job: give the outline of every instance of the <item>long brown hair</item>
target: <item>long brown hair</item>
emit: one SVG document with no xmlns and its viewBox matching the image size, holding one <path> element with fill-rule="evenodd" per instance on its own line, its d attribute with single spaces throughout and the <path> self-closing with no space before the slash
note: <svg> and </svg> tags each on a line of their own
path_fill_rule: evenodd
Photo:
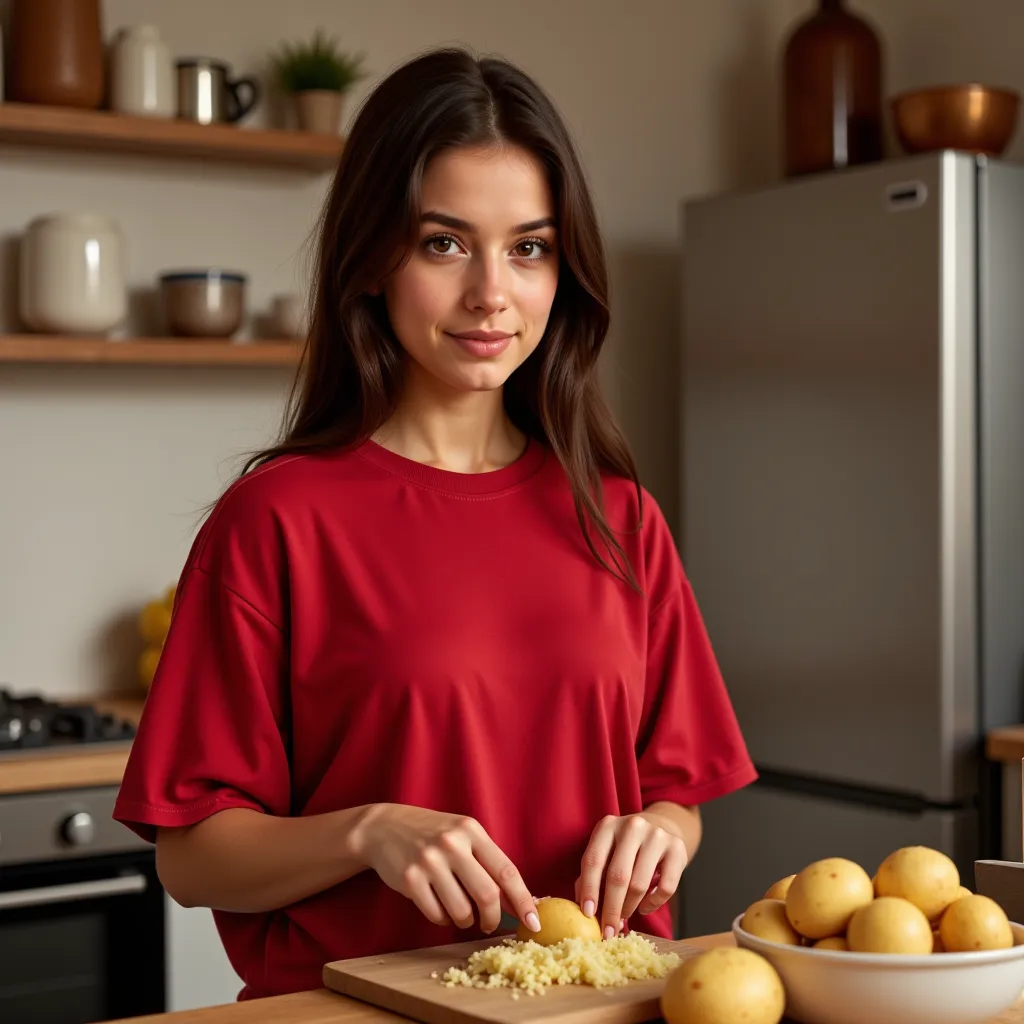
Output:
<svg viewBox="0 0 1024 1024">
<path fill-rule="evenodd" d="M 607 267 L 602 239 L 585 175 L 568 131 L 551 100 L 529 76 L 503 59 L 478 59 L 459 47 L 429 51 L 396 69 L 369 96 L 352 125 L 321 216 L 308 339 L 288 407 L 281 441 L 247 460 L 243 472 L 279 456 L 355 446 L 369 438 L 391 415 L 400 396 L 405 357 L 389 323 L 384 297 L 369 294 L 406 260 L 419 230 L 421 180 L 431 158 L 454 147 L 510 143 L 531 152 L 546 168 L 555 203 L 560 254 L 559 279 L 545 334 L 535 351 L 511 376 L 504 387 L 505 408 L 518 429 L 552 449 L 568 476 L 580 525 L 591 552 L 606 569 L 639 590 L 630 562 L 604 515 L 601 482 L 602 470 L 634 481 L 642 525 L 642 493 L 633 457 L 601 394 L 596 363 L 609 326 Z M 618 571 L 597 551 L 588 523 L 597 531 Z"/>
</svg>

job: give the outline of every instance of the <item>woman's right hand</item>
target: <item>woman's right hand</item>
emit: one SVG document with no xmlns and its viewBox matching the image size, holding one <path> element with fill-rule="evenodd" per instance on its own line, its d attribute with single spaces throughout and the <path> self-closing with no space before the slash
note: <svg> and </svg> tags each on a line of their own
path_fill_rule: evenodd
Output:
<svg viewBox="0 0 1024 1024">
<path fill-rule="evenodd" d="M 453 922 L 462 929 L 474 924 L 474 902 L 478 911 L 480 928 L 488 935 L 499 926 L 503 907 L 534 931 L 539 931 L 536 905 L 516 867 L 474 818 L 401 804 L 376 804 L 371 807 L 353 835 L 360 859 L 375 871 L 388 886 L 411 900 L 430 921 L 441 926 Z"/>
</svg>

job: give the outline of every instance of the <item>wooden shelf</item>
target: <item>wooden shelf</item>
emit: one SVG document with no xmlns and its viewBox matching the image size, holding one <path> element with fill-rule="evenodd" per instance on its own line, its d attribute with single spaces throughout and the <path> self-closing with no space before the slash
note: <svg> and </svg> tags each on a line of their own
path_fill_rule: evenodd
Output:
<svg viewBox="0 0 1024 1024">
<path fill-rule="evenodd" d="M 302 349 L 300 343 L 285 341 L 262 341 L 241 343 L 214 339 L 149 338 L 125 340 L 110 340 L 98 338 L 39 335 L 0 335 L 0 363 L 70 363 L 77 364 L 283 366 L 297 365 Z"/>
<path fill-rule="evenodd" d="M 278 129 L 248 129 L 225 124 L 203 125 L 185 120 L 138 117 L 97 110 L 84 110 L 7 102 L 0 104 L 0 142 L 4 143 L 83 151 L 105 151 L 242 163 L 257 166 L 276 166 L 315 172 L 330 170 L 337 164 L 343 145 L 342 137 Z"/>
</svg>

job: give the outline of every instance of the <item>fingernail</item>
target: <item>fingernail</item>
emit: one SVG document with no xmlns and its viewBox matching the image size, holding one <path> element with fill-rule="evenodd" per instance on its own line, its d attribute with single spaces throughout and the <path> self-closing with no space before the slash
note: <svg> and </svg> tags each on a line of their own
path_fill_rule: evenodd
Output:
<svg viewBox="0 0 1024 1024">
<path fill-rule="evenodd" d="M 604 935 L 605 939 L 609 939 L 615 936 L 615 929 L 611 925 L 607 925 L 604 930 Z"/>
<path fill-rule="evenodd" d="M 540 924 L 539 919 L 536 913 L 530 912 L 526 918 L 527 927 L 534 932 L 540 932 Z"/>
<path fill-rule="evenodd" d="M 593 917 L 596 911 L 596 907 L 593 900 L 588 899 L 584 902 L 583 909 L 585 916 L 589 917 Z"/>
<path fill-rule="evenodd" d="M 620 919 L 619 926 L 619 930 L 622 931 L 625 927 L 625 919 Z"/>
</svg>

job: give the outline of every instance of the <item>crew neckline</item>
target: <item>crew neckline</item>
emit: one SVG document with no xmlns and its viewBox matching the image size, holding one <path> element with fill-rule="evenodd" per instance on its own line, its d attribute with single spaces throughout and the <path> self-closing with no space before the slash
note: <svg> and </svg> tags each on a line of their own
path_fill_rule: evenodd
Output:
<svg viewBox="0 0 1024 1024">
<path fill-rule="evenodd" d="M 499 469 L 478 473 L 464 473 L 442 469 L 412 460 L 388 449 L 369 438 L 357 449 L 359 455 L 391 474 L 439 491 L 463 495 L 494 495 L 508 490 L 524 482 L 540 469 L 546 458 L 546 448 L 531 436 L 522 454 L 510 464 Z"/>
</svg>

